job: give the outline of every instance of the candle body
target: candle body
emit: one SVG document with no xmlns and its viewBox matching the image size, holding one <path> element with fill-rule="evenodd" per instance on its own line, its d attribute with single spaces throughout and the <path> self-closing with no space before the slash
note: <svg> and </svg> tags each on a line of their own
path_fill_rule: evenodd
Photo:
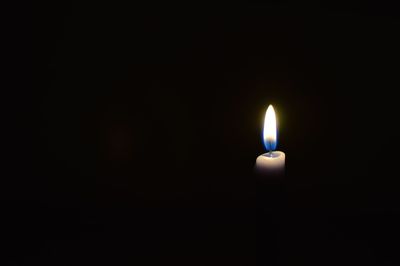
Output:
<svg viewBox="0 0 400 266">
<path fill-rule="evenodd" d="M 255 165 L 256 181 L 257 231 L 257 247 L 260 252 L 261 253 L 257 254 L 260 258 L 260 262 L 264 265 L 277 264 L 277 262 L 281 260 L 280 256 L 274 254 L 280 254 L 279 244 L 282 237 L 280 234 L 276 234 L 276 228 L 280 228 L 286 221 L 286 214 L 288 209 L 286 206 L 287 199 L 286 188 L 286 180 L 283 178 L 285 166 L 285 154 L 279 151 L 275 151 L 270 154 L 266 153 L 257 157 Z"/>
<path fill-rule="evenodd" d="M 256 163 L 255 166 L 255 170 L 257 174 L 265 176 L 277 176 L 284 175 L 285 169 L 285 153 L 284 153 L 280 151 L 274 151 L 270 153 L 265 153 L 257 157 Z"/>
</svg>

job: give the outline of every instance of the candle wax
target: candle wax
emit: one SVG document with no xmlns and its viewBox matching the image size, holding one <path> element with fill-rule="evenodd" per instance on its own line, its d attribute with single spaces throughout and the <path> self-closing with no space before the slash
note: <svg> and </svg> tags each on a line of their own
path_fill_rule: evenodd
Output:
<svg viewBox="0 0 400 266">
<path fill-rule="evenodd" d="M 267 176 L 271 175 L 272 176 L 283 175 L 285 170 L 285 153 L 284 153 L 280 151 L 275 151 L 271 152 L 265 153 L 257 157 L 256 163 L 255 166 L 255 171 L 259 174 Z"/>
</svg>

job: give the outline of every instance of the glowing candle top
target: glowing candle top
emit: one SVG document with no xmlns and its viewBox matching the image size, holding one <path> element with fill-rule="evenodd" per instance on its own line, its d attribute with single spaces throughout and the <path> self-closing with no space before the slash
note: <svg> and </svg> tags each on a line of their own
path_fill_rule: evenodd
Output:
<svg viewBox="0 0 400 266">
<path fill-rule="evenodd" d="M 263 141 L 264 145 L 268 152 L 258 156 L 256 162 L 255 169 L 257 173 L 263 176 L 280 176 L 284 175 L 285 167 L 285 153 L 275 150 L 277 145 L 277 130 L 276 117 L 274 109 L 272 105 L 269 105 L 266 112 L 264 122 L 263 137 Z"/>
</svg>

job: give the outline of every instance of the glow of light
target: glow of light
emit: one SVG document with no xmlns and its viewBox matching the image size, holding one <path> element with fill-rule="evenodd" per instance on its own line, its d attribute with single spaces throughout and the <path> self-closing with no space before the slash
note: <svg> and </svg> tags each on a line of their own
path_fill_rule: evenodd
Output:
<svg viewBox="0 0 400 266">
<path fill-rule="evenodd" d="M 265 148 L 269 151 L 275 150 L 277 145 L 277 132 L 276 121 L 276 117 L 274 109 L 272 105 L 269 105 L 266 112 L 265 116 L 264 125 L 263 136 L 263 140 Z"/>
</svg>

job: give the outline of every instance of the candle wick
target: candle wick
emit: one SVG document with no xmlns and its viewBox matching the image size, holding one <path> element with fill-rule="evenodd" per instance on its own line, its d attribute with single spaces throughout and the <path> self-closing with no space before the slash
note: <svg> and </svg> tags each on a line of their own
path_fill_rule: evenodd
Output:
<svg viewBox="0 0 400 266">
<path fill-rule="evenodd" d="M 269 143 L 268 148 L 268 157 L 272 157 L 272 147 L 271 149 L 272 145 L 272 142 L 270 141 L 268 141 L 268 145 Z"/>
</svg>

